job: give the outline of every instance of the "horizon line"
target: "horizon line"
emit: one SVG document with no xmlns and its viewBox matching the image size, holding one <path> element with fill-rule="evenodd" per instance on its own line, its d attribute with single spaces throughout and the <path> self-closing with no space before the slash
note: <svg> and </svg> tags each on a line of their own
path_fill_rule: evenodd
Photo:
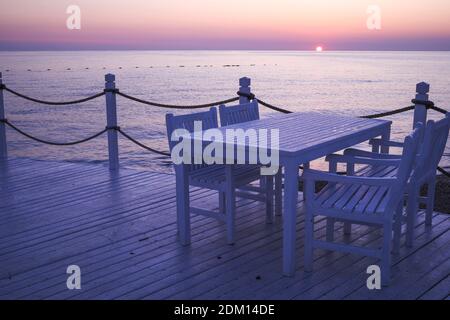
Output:
<svg viewBox="0 0 450 320">
<path fill-rule="evenodd" d="M 4 49 L 0 48 L 0 52 L 63 52 L 86 51 L 248 51 L 252 52 L 273 51 L 277 51 L 284 52 L 288 51 L 293 52 L 317 52 L 313 49 L 199 49 L 181 49 L 134 49 L 136 48 L 121 49 L 117 48 L 117 49 L 112 48 L 104 49 L 100 48 L 94 49 Z M 321 54 L 331 52 L 347 52 L 351 51 L 356 52 L 450 52 L 450 49 L 405 49 L 401 50 L 397 49 L 331 49 L 326 49 L 321 52 L 317 54 Z"/>
</svg>

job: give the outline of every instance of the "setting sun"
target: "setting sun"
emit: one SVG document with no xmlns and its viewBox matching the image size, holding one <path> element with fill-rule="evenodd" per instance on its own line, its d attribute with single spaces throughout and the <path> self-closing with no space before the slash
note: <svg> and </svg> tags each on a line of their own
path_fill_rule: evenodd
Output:
<svg viewBox="0 0 450 320">
<path fill-rule="evenodd" d="M 317 48 L 316 46 L 316 52 L 322 52 L 323 51 L 323 47 L 322 46 L 318 46 Z"/>
</svg>

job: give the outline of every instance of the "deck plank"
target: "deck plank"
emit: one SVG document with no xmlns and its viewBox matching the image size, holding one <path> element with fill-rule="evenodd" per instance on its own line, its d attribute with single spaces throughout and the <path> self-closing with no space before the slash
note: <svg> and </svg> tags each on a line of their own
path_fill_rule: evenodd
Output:
<svg viewBox="0 0 450 320">
<path fill-rule="evenodd" d="M 419 297 L 420 300 L 442 300 L 447 299 L 450 295 L 450 274 L 446 274 L 448 275 L 446 277 L 439 282 L 434 285 Z M 449 268 L 448 270 L 447 268 L 447 273 L 448 273 Z"/>
<path fill-rule="evenodd" d="M 322 293 L 318 298 L 321 299 L 341 299 L 346 297 L 358 290 L 365 287 L 365 282 L 367 278 L 366 269 L 374 260 L 370 258 L 364 258 L 350 268 L 345 270 L 339 274 L 330 285 L 327 292 Z M 444 215 L 435 215 L 435 226 L 432 230 L 427 232 L 426 228 L 424 228 L 423 217 L 420 217 L 419 223 L 416 227 L 417 231 L 416 232 L 415 246 L 411 248 L 406 248 L 403 242 L 401 247 L 400 254 L 393 256 L 393 272 L 396 273 L 395 264 L 400 262 L 404 258 L 414 254 L 421 246 L 429 243 L 429 237 L 435 236 L 447 231 L 448 229 L 448 221 Z M 390 287 L 382 291 L 391 290 Z M 394 273 L 393 282 L 396 278 Z M 354 270 L 359 268 L 359 272 Z"/>
<path fill-rule="evenodd" d="M 418 221 L 414 248 L 407 248 L 403 245 L 399 254 L 393 258 L 393 281 L 390 287 L 379 292 L 369 292 L 365 287 L 365 266 L 373 260 L 368 258 L 316 250 L 313 274 L 303 272 L 304 229 L 301 194 L 298 207 L 296 254 L 297 258 L 296 275 L 291 278 L 281 276 L 282 217 L 277 217 L 272 225 L 265 224 L 264 205 L 247 199 L 237 199 L 237 243 L 233 246 L 226 245 L 225 226 L 213 219 L 197 216 L 192 217 L 192 245 L 186 248 L 178 244 L 176 231 L 175 178 L 170 174 L 124 169 L 112 174 L 104 165 L 32 160 L 21 158 L 0 161 L 0 217 L 0 299 L 281 299 L 381 299 L 446 299 L 450 294 L 448 273 L 450 260 L 450 219 L 448 215 L 435 214 L 433 229 L 425 228 L 422 215 Z M 380 232 L 371 228 L 354 226 L 351 237 L 342 235 L 342 224 L 338 224 L 337 239 L 362 245 L 377 245 L 380 241 Z M 217 193 L 192 187 L 191 196 L 196 205 L 217 210 Z M 65 269 L 71 264 L 79 264 L 82 270 L 82 290 L 67 290 Z M 317 220 L 316 235 L 323 238 L 325 234 L 325 221 Z"/>
</svg>

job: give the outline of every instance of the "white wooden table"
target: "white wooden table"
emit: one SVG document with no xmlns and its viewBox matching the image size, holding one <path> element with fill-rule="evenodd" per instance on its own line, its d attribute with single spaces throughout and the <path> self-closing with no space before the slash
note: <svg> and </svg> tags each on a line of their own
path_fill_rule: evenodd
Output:
<svg viewBox="0 0 450 320">
<path fill-rule="evenodd" d="M 297 113 L 278 115 L 260 120 L 219 128 L 225 135 L 225 129 L 278 129 L 280 138 L 279 145 L 280 165 L 284 167 L 284 178 L 283 235 L 283 274 L 289 276 L 294 275 L 295 265 L 296 217 L 297 212 L 298 182 L 298 171 L 299 165 L 303 164 L 379 136 L 386 140 L 390 139 L 391 121 L 356 118 L 333 115 L 325 115 L 317 113 L 309 112 L 307 113 Z M 187 177 L 180 182 L 187 184 Z M 249 148 L 246 144 L 238 147 Z M 186 188 L 184 184 L 181 189 Z"/>
</svg>

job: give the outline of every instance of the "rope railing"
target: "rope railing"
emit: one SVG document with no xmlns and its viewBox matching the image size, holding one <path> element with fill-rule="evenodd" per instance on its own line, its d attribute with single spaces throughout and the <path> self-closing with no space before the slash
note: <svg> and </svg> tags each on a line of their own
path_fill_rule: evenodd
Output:
<svg viewBox="0 0 450 320">
<path fill-rule="evenodd" d="M 400 108 L 390 111 L 375 114 L 360 116 L 358 117 L 368 119 L 373 119 L 385 117 L 409 111 L 414 110 L 415 106 L 416 105 L 413 105 L 401 108 Z M 281 112 L 286 114 L 293 113 L 292 111 L 277 107 L 262 100 L 258 98 L 256 98 L 258 102 L 259 103 L 264 106 L 275 111 Z M 427 109 L 429 109 L 445 114 L 448 112 L 444 109 L 434 106 L 433 102 L 429 101 L 432 103 L 425 104 Z M 241 95 L 246 97 L 249 95 Z M 414 99 L 413 102 L 415 101 Z"/>
<path fill-rule="evenodd" d="M 292 111 L 286 110 L 272 105 L 258 98 L 257 101 L 262 105 L 272 110 L 286 114 L 294 113 Z"/>
<path fill-rule="evenodd" d="M 4 85 L 3 84 L 0 88 L 14 95 L 24 99 L 30 101 L 41 104 L 48 105 L 67 105 L 78 104 L 93 100 L 102 96 L 105 95 L 105 92 L 101 92 L 88 97 L 70 101 L 54 102 L 56 101 L 47 101 L 27 96 L 9 88 Z"/>
<path fill-rule="evenodd" d="M 363 116 L 360 116 L 360 118 L 371 119 L 373 119 L 385 117 L 401 113 L 409 111 L 414 109 L 415 107 L 414 105 L 406 107 L 402 108 L 401 108 L 386 112 L 375 114 Z"/>
<path fill-rule="evenodd" d="M 111 127 L 107 127 L 99 132 L 88 137 L 80 140 L 69 142 L 56 142 L 43 139 L 34 136 L 24 131 L 13 124 L 9 120 L 5 119 L 0 119 L 0 123 L 3 123 L 20 134 L 34 141 L 49 145 L 56 146 L 71 146 L 84 143 L 94 139 L 100 136 L 109 130 L 114 130 L 118 132 L 123 136 L 135 144 L 151 152 L 165 156 L 170 157 L 170 153 L 158 150 L 147 146 L 135 139 L 125 132 L 118 126 Z"/>
<path fill-rule="evenodd" d="M 435 106 L 432 106 L 427 109 L 429 109 L 439 112 L 443 114 L 447 114 L 449 112 L 447 111 L 446 110 Z"/>
<path fill-rule="evenodd" d="M 166 104 L 155 102 L 145 100 L 135 97 L 129 95 L 121 92 L 117 90 L 116 94 L 125 98 L 139 103 L 148 105 L 156 107 L 172 109 L 198 109 L 222 105 L 233 102 L 239 100 L 239 97 L 232 98 L 220 101 L 210 103 L 194 105 L 176 105 Z"/>
<path fill-rule="evenodd" d="M 275 106 L 258 98 L 252 93 L 237 92 L 238 97 L 223 100 L 215 102 L 195 105 L 176 105 L 154 102 L 135 97 L 122 92 L 118 89 L 105 89 L 104 91 L 85 98 L 69 101 L 58 102 L 41 100 L 36 98 L 30 97 L 13 90 L 2 84 L 0 88 L 17 96 L 30 101 L 42 104 L 53 105 L 64 105 L 77 104 L 89 101 L 95 99 L 104 95 L 108 92 L 112 92 L 127 99 L 140 103 L 156 107 L 174 109 L 198 109 L 216 106 L 238 101 L 240 97 L 244 97 L 250 100 L 256 99 L 260 104 L 272 110 L 287 114 L 292 113 L 292 111 Z M 360 116 L 362 118 L 372 119 L 377 118 L 384 117 L 413 110 L 416 106 L 412 105 L 406 107 L 397 109 L 390 111 L 370 115 Z M 424 105 L 429 109 L 445 114 L 448 112 L 446 110 L 435 106 L 432 101 L 425 101 L 414 99 L 413 98 L 412 103 Z"/>
<path fill-rule="evenodd" d="M 93 100 L 108 93 L 113 93 L 127 99 L 143 104 L 161 108 L 176 109 L 198 109 L 222 105 L 237 101 L 242 97 L 252 100 L 256 99 L 260 104 L 272 110 L 286 114 L 293 113 L 292 111 L 272 105 L 256 97 L 254 93 L 237 92 L 237 97 L 210 103 L 194 105 L 176 105 L 159 103 L 146 100 L 139 98 L 120 92 L 119 89 L 106 89 L 102 92 L 93 95 L 88 97 L 76 100 L 59 102 L 40 100 L 20 93 L 7 87 L 3 84 L 0 84 L 0 90 L 4 90 L 14 95 L 32 102 L 49 105 L 66 105 L 77 104 Z M 134 138 L 124 131 L 118 126 L 110 126 L 86 138 L 79 140 L 67 142 L 56 142 L 43 139 L 34 136 L 24 131 L 13 124 L 6 119 L 0 119 L 0 123 L 3 123 L 20 134 L 34 141 L 49 145 L 58 146 L 71 146 L 84 143 L 94 139 L 111 130 L 115 130 L 124 137 L 136 145 L 150 152 L 167 157 L 171 157 L 168 152 L 158 150 L 146 145 Z M 390 116 L 413 110 L 416 106 L 412 105 L 406 107 L 380 113 L 362 116 L 360 118 L 372 119 Z M 413 99 L 411 103 L 424 105 L 428 111 L 430 109 L 444 114 L 448 113 L 445 109 L 435 106 L 432 101 L 425 101 Z M 438 166 L 437 171 L 450 178 L 450 173 Z"/>
<path fill-rule="evenodd" d="M 450 178 L 450 172 L 446 171 L 445 169 L 441 167 L 437 167 L 437 171 L 444 175 L 445 175 L 445 176 Z"/>
<path fill-rule="evenodd" d="M 85 98 L 80 99 L 71 101 L 63 101 L 59 102 L 51 101 L 47 101 L 31 97 L 18 92 L 9 88 L 5 85 L 1 85 L 0 88 L 14 95 L 29 101 L 35 102 L 40 104 L 49 105 L 65 105 L 78 104 L 93 100 L 104 95 L 108 92 L 113 92 L 120 96 L 125 98 L 139 103 L 148 105 L 156 107 L 174 109 L 198 109 L 216 106 L 234 102 L 240 99 L 236 97 L 215 102 L 195 105 L 178 105 L 166 104 L 155 102 L 150 101 L 139 98 L 120 92 L 119 89 L 105 89 L 104 91 Z"/>
<path fill-rule="evenodd" d="M 133 143 L 146 150 L 163 156 L 169 157 L 171 156 L 170 153 L 158 150 L 145 145 L 132 137 L 121 129 L 119 126 L 116 130 L 124 137 L 126 138 Z"/>
<path fill-rule="evenodd" d="M 86 138 L 79 140 L 68 142 L 56 142 L 42 139 L 34 136 L 24 131 L 13 124 L 6 119 L 0 119 L 0 123 L 3 123 L 20 134 L 34 141 L 49 145 L 56 146 L 71 146 L 84 143 L 94 139 L 100 136 L 109 130 L 106 128 L 97 133 L 94 134 Z"/>
</svg>

